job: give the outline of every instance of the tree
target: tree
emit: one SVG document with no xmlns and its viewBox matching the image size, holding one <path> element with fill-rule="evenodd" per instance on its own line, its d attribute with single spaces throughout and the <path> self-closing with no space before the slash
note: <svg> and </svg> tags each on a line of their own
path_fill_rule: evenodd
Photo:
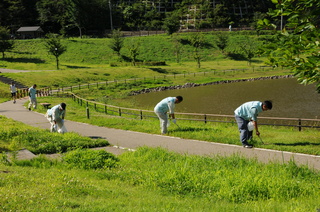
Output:
<svg viewBox="0 0 320 212">
<path fill-rule="evenodd" d="M 279 18 L 286 21 L 285 26 L 280 26 L 283 30 L 279 32 L 276 37 L 276 45 L 270 45 L 266 46 L 268 55 L 270 53 L 270 62 L 275 66 L 285 66 L 291 68 L 300 83 L 307 84 L 315 83 L 318 91 L 320 94 L 320 53 L 319 49 L 320 45 L 320 41 L 319 37 L 320 33 L 320 0 L 305 0 L 301 1 L 295 0 L 271 0 L 276 5 L 276 9 L 268 13 L 274 18 Z M 269 21 L 260 21 L 267 27 L 274 25 L 272 21 L 277 22 L 277 20 L 273 20 Z"/>
<path fill-rule="evenodd" d="M 226 33 L 217 33 L 217 36 L 216 45 L 218 48 L 222 53 L 223 55 L 225 52 L 225 50 L 228 45 L 229 35 Z"/>
<path fill-rule="evenodd" d="M 163 27 L 167 32 L 168 35 L 170 35 L 178 31 L 180 27 L 180 23 L 179 16 L 175 13 L 167 13 L 166 16 L 167 16 L 164 21 Z"/>
<path fill-rule="evenodd" d="M 131 59 L 131 61 L 134 67 L 136 65 L 137 57 L 139 54 L 139 50 L 140 44 L 139 42 L 135 42 L 133 41 L 135 40 L 131 39 L 129 44 L 127 45 L 129 52 L 129 56 Z"/>
<path fill-rule="evenodd" d="M 112 39 L 110 44 L 110 48 L 117 53 L 117 54 L 120 59 L 121 55 L 120 52 L 123 47 L 124 39 L 123 35 L 120 30 L 121 29 L 115 29 L 117 30 L 113 30 L 112 33 L 111 37 Z"/>
<path fill-rule="evenodd" d="M 55 34 L 49 34 L 48 36 L 47 34 L 47 38 L 45 41 L 45 45 L 48 50 L 49 54 L 55 56 L 56 60 L 56 66 L 58 70 L 59 68 L 59 57 L 66 51 L 66 47 L 65 46 L 61 44 L 61 37 Z"/>
<path fill-rule="evenodd" d="M 194 55 L 193 55 L 195 60 L 196 60 L 198 68 L 202 67 L 201 66 L 201 61 L 202 57 L 201 56 L 200 49 L 204 47 L 206 44 L 205 38 L 204 37 L 202 33 L 196 33 L 192 35 L 189 40 L 190 40 L 191 45 L 194 47 Z"/>
<path fill-rule="evenodd" d="M 11 50 L 13 47 L 14 43 L 11 39 L 10 41 L 10 36 L 9 29 L 0 26 L 0 52 L 2 52 L 2 57 L 4 60 L 5 56 L 5 52 Z"/>
<path fill-rule="evenodd" d="M 172 40 L 174 47 L 174 53 L 176 56 L 176 62 L 179 63 L 180 63 L 181 57 L 182 47 L 183 45 L 181 43 L 181 39 L 178 34 L 174 33 L 172 36 Z"/>
<path fill-rule="evenodd" d="M 44 31 L 54 32 L 58 33 L 60 29 L 61 29 L 64 22 L 66 5 L 64 0 L 57 0 L 51 1 L 53 0 L 39 0 L 36 4 L 37 10 L 39 14 L 39 18 L 38 18 L 43 27 Z"/>
<path fill-rule="evenodd" d="M 252 59 L 252 58 L 256 56 L 259 51 L 260 46 L 260 42 L 259 42 L 253 37 L 249 37 L 245 36 L 247 37 L 239 37 L 233 41 L 235 42 L 230 45 L 231 51 L 234 55 L 241 55 L 242 58 L 246 59 L 249 65 L 251 65 Z"/>
</svg>

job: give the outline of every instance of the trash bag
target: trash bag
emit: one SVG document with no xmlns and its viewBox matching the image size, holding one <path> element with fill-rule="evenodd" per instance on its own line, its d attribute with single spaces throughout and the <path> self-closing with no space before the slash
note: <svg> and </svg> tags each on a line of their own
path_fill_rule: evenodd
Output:
<svg viewBox="0 0 320 212">
<path fill-rule="evenodd" d="M 254 129 L 254 125 L 252 121 L 250 121 L 247 126 L 249 131 L 253 131 Z"/>
</svg>

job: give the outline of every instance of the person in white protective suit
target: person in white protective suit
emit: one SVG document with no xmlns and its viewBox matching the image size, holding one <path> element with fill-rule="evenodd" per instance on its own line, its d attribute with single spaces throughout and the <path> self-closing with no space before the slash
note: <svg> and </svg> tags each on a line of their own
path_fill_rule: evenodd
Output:
<svg viewBox="0 0 320 212">
<path fill-rule="evenodd" d="M 63 133 L 67 132 L 67 131 L 64 125 L 64 119 L 66 112 L 66 105 L 65 103 L 61 103 L 61 104 L 55 106 L 50 109 L 47 110 L 46 117 L 49 121 L 51 124 L 50 132 L 56 132 Z"/>
<path fill-rule="evenodd" d="M 183 97 L 182 96 L 179 96 L 175 97 L 168 97 L 162 100 L 155 106 L 154 111 L 155 113 L 158 117 L 160 121 L 160 126 L 162 135 L 167 133 L 168 120 L 168 116 L 167 113 L 169 113 L 169 117 L 171 117 L 173 122 L 176 123 L 175 115 L 174 112 L 175 104 L 177 104 L 183 101 Z"/>
</svg>

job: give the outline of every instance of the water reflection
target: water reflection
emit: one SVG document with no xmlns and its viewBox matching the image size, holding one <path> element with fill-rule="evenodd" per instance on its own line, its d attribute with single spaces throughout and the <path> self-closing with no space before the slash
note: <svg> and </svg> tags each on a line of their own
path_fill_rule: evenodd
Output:
<svg viewBox="0 0 320 212">
<path fill-rule="evenodd" d="M 201 86 L 199 87 L 150 93 L 130 97 L 135 103 L 137 108 L 153 110 L 154 105 L 162 99 L 168 96 L 175 96 L 180 95 L 184 97 L 184 101 L 175 107 L 177 112 L 199 113 L 208 114 L 218 114 L 233 115 L 233 111 L 244 102 L 256 100 L 272 100 L 274 105 L 272 110 L 264 112 L 260 115 L 266 117 L 279 117 L 302 118 L 316 118 L 320 117 L 320 94 L 316 93 L 315 86 L 311 85 L 305 86 L 298 83 L 296 79 L 275 79 L 273 80 L 265 80 L 248 82 L 244 82 L 216 85 Z"/>
</svg>

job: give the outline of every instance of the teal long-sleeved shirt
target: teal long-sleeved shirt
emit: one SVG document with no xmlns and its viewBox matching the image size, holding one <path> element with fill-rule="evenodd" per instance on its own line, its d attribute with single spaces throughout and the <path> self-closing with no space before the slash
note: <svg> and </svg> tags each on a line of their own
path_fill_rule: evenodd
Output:
<svg viewBox="0 0 320 212">
<path fill-rule="evenodd" d="M 258 114 L 263 111 L 262 108 L 262 102 L 258 101 L 252 101 L 244 103 L 240 106 L 234 111 L 235 115 L 242 117 L 244 119 L 249 121 L 250 120 L 257 121 Z"/>
</svg>

